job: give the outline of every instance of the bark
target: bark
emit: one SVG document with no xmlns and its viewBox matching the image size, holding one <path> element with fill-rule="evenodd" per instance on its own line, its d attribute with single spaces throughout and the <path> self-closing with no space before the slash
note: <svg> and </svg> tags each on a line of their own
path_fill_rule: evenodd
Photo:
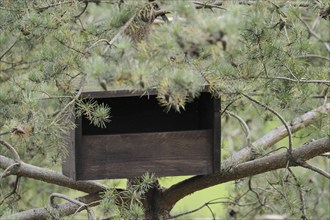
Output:
<svg viewBox="0 0 330 220">
<path fill-rule="evenodd" d="M 60 214 L 58 216 L 62 217 L 74 214 L 78 209 L 82 209 L 79 211 L 83 211 L 84 209 L 78 205 L 68 202 L 64 203 L 62 203 L 57 205 L 57 209 L 52 211 L 50 208 L 38 208 L 32 209 L 25 211 L 19 212 L 15 214 L 9 216 L 5 216 L 2 218 L 0 218 L 0 220 L 10 219 L 29 220 L 34 220 L 36 219 L 41 220 L 45 220 L 52 219 L 52 215 Z M 95 194 L 91 194 L 81 197 L 75 199 L 85 204 L 89 204 L 89 207 L 91 207 L 99 205 L 99 201 L 101 200 L 98 193 L 93 193 Z"/>
<path fill-rule="evenodd" d="M 22 176 L 39 180 L 49 183 L 55 184 L 61 186 L 67 187 L 73 189 L 88 193 L 93 193 L 105 190 L 107 187 L 103 185 L 93 181 L 75 181 L 72 179 L 65 176 L 59 172 L 24 163 L 25 162 L 19 162 L 20 164 L 19 169 L 14 170 L 10 175 L 15 175 Z M 17 162 L 4 156 L 0 155 L 0 168 L 5 169 L 10 166 L 11 166 Z"/>
<path fill-rule="evenodd" d="M 174 204 L 179 200 L 192 193 L 212 186 L 246 177 L 251 176 L 286 167 L 288 162 L 287 151 L 282 153 L 278 153 L 258 159 L 246 162 L 230 167 L 223 167 L 220 174 L 195 176 L 172 186 L 163 193 L 162 197 L 165 209 L 171 209 Z M 297 161 L 306 161 L 312 158 L 327 152 L 330 152 L 330 138 L 326 137 L 315 141 L 309 142 L 299 148 L 293 150 L 292 155 Z M 297 164 L 291 162 L 288 166 L 297 166 Z"/>
<path fill-rule="evenodd" d="M 176 202 L 182 198 L 196 191 L 219 184 L 246 177 L 259 174 L 286 167 L 288 161 L 287 152 L 278 153 L 258 159 L 250 161 L 225 169 L 219 174 L 200 176 L 196 176 L 181 182 L 173 186 L 166 190 L 161 189 L 160 186 L 154 186 L 146 195 L 144 203 L 146 214 L 146 219 L 168 219 L 170 211 Z M 307 143 L 301 147 L 293 150 L 292 154 L 295 159 L 303 161 L 306 161 L 314 157 L 330 151 L 330 139 L 329 137 Z M 49 210 L 42 208 L 37 208 L 17 213 L 11 216 L 7 216 L 7 219 L 45 219 L 49 218 Z M 58 211 L 62 217 L 75 213 L 79 207 L 77 205 L 70 203 L 64 203 L 59 205 Z M 97 193 L 92 195 L 89 195 L 76 199 L 91 206 L 97 205 L 100 199 Z M 294 163 L 290 163 L 289 166 L 298 166 Z"/>
<path fill-rule="evenodd" d="M 252 143 L 252 148 L 246 146 L 239 151 L 230 156 L 230 158 L 226 159 L 223 163 L 223 165 L 227 165 L 238 164 L 250 160 L 254 158 L 254 154 L 253 152 L 256 147 L 265 149 L 272 146 L 284 138 L 288 136 L 288 133 L 284 125 L 282 125 L 275 129 L 274 129 L 256 141 Z M 299 130 L 312 124 L 315 120 L 319 118 L 323 115 L 329 114 L 330 110 L 330 103 L 328 103 L 304 114 L 294 119 L 288 124 L 292 134 L 293 133 Z"/>
<path fill-rule="evenodd" d="M 221 173 L 213 175 L 197 176 L 191 178 L 174 185 L 166 190 L 161 189 L 160 186 L 153 187 L 147 194 L 144 203 L 147 219 L 165 219 L 169 216 L 169 212 L 177 201 L 194 192 L 202 189 L 233 180 L 250 176 L 281 168 L 285 168 L 287 164 L 288 158 L 286 153 L 277 153 L 273 155 L 250 161 L 253 157 L 253 148 L 245 147 L 223 163 Z M 98 201 L 99 197 L 94 197 L 96 192 L 105 190 L 106 186 L 90 181 L 75 181 L 62 175 L 61 173 L 20 162 L 20 168 L 12 171 L 11 175 L 18 175 L 40 180 L 46 182 L 59 185 L 93 194 L 78 199 L 82 199 L 84 203 L 88 203 Z M 324 138 L 319 140 L 308 143 L 297 149 L 293 149 L 293 158 L 304 161 L 330 151 L 330 138 Z M 316 119 L 330 111 L 330 103 L 309 112 L 293 120 L 290 125 L 291 131 L 294 132 L 309 125 Z M 283 125 L 278 128 L 273 130 L 252 144 L 255 146 L 266 148 L 273 145 L 288 135 Z M 9 218 L 30 219 L 47 219 L 49 216 L 49 211 L 44 208 L 37 208 L 14 214 Z M 58 209 L 62 216 L 70 215 L 76 212 L 79 207 L 71 203 L 64 203 Z M 5 169 L 18 162 L 0 155 L 0 168 Z M 296 164 L 291 163 L 290 166 L 296 166 Z M 92 203 L 93 206 L 98 203 Z"/>
</svg>

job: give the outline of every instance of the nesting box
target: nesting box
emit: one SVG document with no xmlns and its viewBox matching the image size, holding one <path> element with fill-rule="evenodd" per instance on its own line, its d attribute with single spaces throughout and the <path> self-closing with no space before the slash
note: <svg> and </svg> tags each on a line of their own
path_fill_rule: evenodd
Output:
<svg viewBox="0 0 330 220">
<path fill-rule="evenodd" d="M 139 92 L 133 92 L 126 90 L 114 91 L 99 91 L 83 92 L 82 97 L 91 98 L 99 103 L 103 103 L 111 107 L 111 121 L 106 128 L 100 128 L 95 126 L 83 116 L 75 119 L 77 127 L 72 133 L 68 146 L 68 155 L 63 162 L 63 174 L 76 180 L 108 179 L 115 178 L 130 178 L 140 176 L 146 172 L 155 173 L 157 177 L 164 176 L 191 175 L 208 174 L 219 172 L 220 168 L 220 100 L 214 97 L 208 92 L 204 91 L 193 102 L 187 103 L 180 113 L 173 110 L 166 112 L 158 103 L 156 91 L 149 91 L 146 96 Z"/>
</svg>

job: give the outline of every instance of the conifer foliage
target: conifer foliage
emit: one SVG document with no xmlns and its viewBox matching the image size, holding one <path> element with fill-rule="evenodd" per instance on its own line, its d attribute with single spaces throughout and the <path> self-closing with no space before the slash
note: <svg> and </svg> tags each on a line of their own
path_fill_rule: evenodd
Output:
<svg viewBox="0 0 330 220">
<path fill-rule="evenodd" d="M 181 199 L 198 190 L 230 181 L 235 181 L 231 196 L 225 201 L 217 199 L 204 203 L 211 210 L 212 204 L 226 203 L 226 219 L 252 219 L 264 213 L 285 216 L 289 219 L 330 219 L 329 203 L 325 200 L 329 195 L 329 170 L 330 132 L 329 114 L 330 68 L 330 3 L 326 0 L 304 1 L 282 1 L 172 0 L 42 0 L 24 1 L 0 0 L 0 219 L 59 219 L 87 209 L 89 219 L 103 218 L 126 219 L 165 219 L 183 216 L 188 213 L 171 213 L 173 206 Z M 129 184 L 126 189 L 111 187 L 95 182 L 75 182 L 52 170 L 60 170 L 61 158 L 66 155 L 66 138 L 70 130 L 74 128 L 71 117 L 85 115 L 93 125 L 101 127 L 111 126 L 111 106 L 101 105 L 92 100 L 80 100 L 80 93 L 85 90 L 109 90 L 118 89 L 141 90 L 156 89 L 158 102 L 165 110 L 184 111 L 185 104 L 197 97 L 206 85 L 214 96 L 221 96 L 222 138 L 222 161 L 221 174 L 191 177 L 166 189 L 162 187 L 155 176 L 148 173 Z M 89 194 L 75 199 L 65 196 L 69 188 Z M 55 204 L 55 198 L 68 201 L 64 206 Z M 36 201 L 38 191 L 43 191 L 42 198 Z M 92 206 L 99 206 L 95 214 Z M 76 112 L 72 111 L 75 104 L 78 108 Z M 36 188 L 35 181 L 42 184 Z"/>
</svg>

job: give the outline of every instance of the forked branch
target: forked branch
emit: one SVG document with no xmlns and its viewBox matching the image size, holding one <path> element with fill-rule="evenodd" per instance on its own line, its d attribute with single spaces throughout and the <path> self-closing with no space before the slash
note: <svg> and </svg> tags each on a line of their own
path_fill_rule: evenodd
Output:
<svg viewBox="0 0 330 220">
<path fill-rule="evenodd" d="M 84 209 L 86 209 L 88 214 L 88 219 L 91 220 L 96 220 L 95 214 L 94 214 L 93 210 L 90 209 L 87 204 L 84 203 L 76 199 L 69 198 L 68 196 L 62 194 L 56 193 L 52 193 L 49 199 L 49 204 L 51 207 L 56 209 L 58 206 L 54 201 L 55 198 L 60 198 L 68 201 L 79 206 L 76 212 L 75 213 Z"/>
</svg>

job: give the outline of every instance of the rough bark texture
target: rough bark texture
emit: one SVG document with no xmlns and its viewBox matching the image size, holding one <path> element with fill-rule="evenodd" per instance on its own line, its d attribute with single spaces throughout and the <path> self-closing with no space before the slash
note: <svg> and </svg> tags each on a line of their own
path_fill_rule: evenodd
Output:
<svg viewBox="0 0 330 220">
<path fill-rule="evenodd" d="M 88 193 L 93 193 L 105 190 L 107 187 L 103 185 L 96 182 L 90 181 L 76 181 L 63 175 L 62 173 L 32 165 L 22 162 L 20 162 L 19 168 L 11 173 L 11 175 L 15 175 L 22 176 L 43 181 L 49 183 L 55 184 L 61 186 L 67 187 L 73 189 Z M 0 155 L 0 168 L 5 169 L 10 166 L 18 162 Z"/>
<path fill-rule="evenodd" d="M 39 208 L 31 209 L 26 211 L 20 212 L 10 216 L 6 216 L 0 219 L 6 220 L 10 219 L 29 220 L 47 220 L 52 219 L 52 215 L 56 215 L 57 214 L 61 217 L 62 217 L 74 214 L 78 209 L 84 210 L 84 208 L 72 203 L 67 202 L 65 203 L 58 204 L 56 211 L 49 208 Z M 86 204 L 89 204 L 89 207 L 91 207 L 99 205 L 99 202 L 95 202 L 101 200 L 98 193 L 93 193 L 95 194 L 91 194 L 81 197 L 75 199 L 79 201 Z"/>
</svg>

